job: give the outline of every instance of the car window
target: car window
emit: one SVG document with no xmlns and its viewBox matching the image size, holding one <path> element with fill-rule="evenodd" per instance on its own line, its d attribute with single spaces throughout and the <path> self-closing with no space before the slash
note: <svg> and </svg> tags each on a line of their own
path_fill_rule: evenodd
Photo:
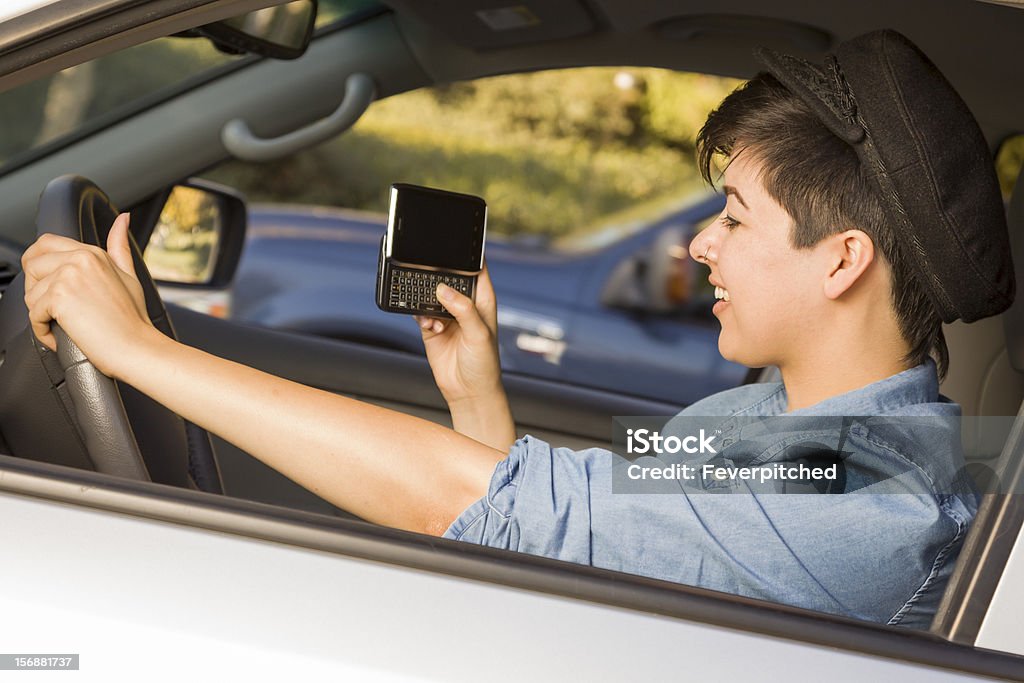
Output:
<svg viewBox="0 0 1024 683">
<path fill-rule="evenodd" d="M 34 158 L 48 146 L 70 139 L 119 116 L 140 108 L 181 86 L 186 86 L 218 68 L 242 58 L 220 52 L 206 39 L 168 37 L 123 50 L 64 70 L 51 76 L 34 81 L 0 94 L 0 120 L 4 121 L 4 134 L 0 138 L 0 174 L 23 162 Z M 324 27 L 380 8 L 379 3 L 369 0 L 320 0 L 316 27 Z"/>
<path fill-rule="evenodd" d="M 704 283 L 708 271 L 687 258 L 686 248 L 697 226 L 720 211 L 720 202 L 703 183 L 695 166 L 694 137 L 707 112 L 739 83 L 731 79 L 654 69 L 587 68 L 502 76 L 418 90 L 377 101 L 349 132 L 323 145 L 273 163 L 228 162 L 210 172 L 207 178 L 241 189 L 253 203 L 248 244 L 232 292 L 231 315 L 240 321 L 422 353 L 419 329 L 409 316 L 381 313 L 373 303 L 377 256 L 392 182 L 412 183 L 483 196 L 488 205 L 486 260 L 498 295 L 501 360 L 507 371 L 682 405 L 742 382 L 746 370 L 721 359 L 717 352 L 717 324 L 710 314 L 714 291 Z M 700 349 L 690 366 L 676 362 L 682 348 Z M 678 375 L 665 380 L 665 367 L 679 368 Z"/>
<path fill-rule="evenodd" d="M 343 20 L 351 20 L 361 14 L 378 10 L 383 7 L 380 2 L 373 0 L 319 0 L 316 23 L 316 28 L 318 29 Z"/>
<path fill-rule="evenodd" d="M 17 163 L 35 156 L 34 152 L 47 145 L 69 138 L 120 111 L 131 110 L 152 96 L 235 59 L 216 50 L 208 41 L 200 39 L 164 38 L 111 54 L 64 70 L 51 76 L 34 81 L 0 94 L 0 118 L 5 121 L 5 133 L 0 139 L 0 173 Z"/>
<path fill-rule="evenodd" d="M 625 70 L 593 68 L 505 76 L 418 90 L 375 102 L 350 132 L 322 146 L 269 165 L 226 164 L 212 175 L 248 189 L 251 200 L 344 207 L 385 213 L 389 184 L 404 178 L 483 196 L 488 202 L 490 235 L 556 238 L 593 232 L 610 225 L 648 218 L 703 189 L 693 159 L 693 137 L 707 112 L 739 82 L 731 79 L 650 69 Z"/>
<path fill-rule="evenodd" d="M 1008 201 L 1024 164 L 1024 133 L 1008 137 L 1000 146 L 996 156 L 996 169 L 1004 199 Z"/>
</svg>

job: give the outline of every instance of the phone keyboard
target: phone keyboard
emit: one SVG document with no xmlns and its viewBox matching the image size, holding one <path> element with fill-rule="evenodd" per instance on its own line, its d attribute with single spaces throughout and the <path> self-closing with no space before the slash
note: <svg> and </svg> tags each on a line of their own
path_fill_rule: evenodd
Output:
<svg viewBox="0 0 1024 683">
<path fill-rule="evenodd" d="M 443 283 L 469 297 L 472 290 L 472 278 L 455 274 L 432 271 L 423 271 L 398 267 L 392 267 L 389 302 L 392 307 L 418 311 L 426 314 L 443 312 L 444 308 L 436 298 L 437 284 Z"/>
</svg>

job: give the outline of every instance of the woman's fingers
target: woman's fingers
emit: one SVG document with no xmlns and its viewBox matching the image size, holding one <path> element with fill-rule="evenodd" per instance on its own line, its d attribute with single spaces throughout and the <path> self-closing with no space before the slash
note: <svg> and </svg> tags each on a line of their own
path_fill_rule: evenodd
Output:
<svg viewBox="0 0 1024 683">
<path fill-rule="evenodd" d="M 73 254 L 78 254 L 83 263 L 88 258 L 96 258 L 103 255 L 103 251 L 96 247 L 85 245 L 78 241 L 52 234 L 43 234 L 22 254 L 22 268 L 25 274 L 25 280 L 26 288 L 50 274 L 57 268 L 67 263 L 66 257 Z"/>
<path fill-rule="evenodd" d="M 54 309 L 55 299 L 53 290 L 57 288 L 54 276 L 50 276 L 36 283 L 31 289 L 26 291 L 25 300 L 29 313 L 29 321 L 34 335 L 48 348 L 52 351 L 56 351 L 56 342 L 50 325 L 56 316 Z"/>
<path fill-rule="evenodd" d="M 26 279 L 25 287 L 27 292 L 38 282 L 49 277 L 60 270 L 65 269 L 72 271 L 88 270 L 99 264 L 99 260 L 103 258 L 102 254 L 85 248 L 79 243 L 79 248 L 74 250 L 39 253 L 31 258 L 23 261 Z"/>
<path fill-rule="evenodd" d="M 425 316 L 416 315 L 414 317 L 421 330 L 425 339 L 429 339 L 442 333 L 447 328 L 442 320 Z"/>
<path fill-rule="evenodd" d="M 497 335 L 497 324 L 496 299 L 486 263 L 477 279 L 476 290 L 476 304 L 477 308 L 480 312 L 481 316 L 493 335 Z"/>
<path fill-rule="evenodd" d="M 485 323 L 473 300 L 454 289 L 444 284 L 439 284 L 436 293 L 439 300 L 458 323 L 468 341 L 475 342 L 487 340 L 490 335 L 490 329 Z"/>
<path fill-rule="evenodd" d="M 35 240 L 23 254 L 23 259 L 36 255 L 57 251 L 72 251 L 82 248 L 83 244 L 76 240 L 66 237 L 50 233 L 44 233 Z"/>
<path fill-rule="evenodd" d="M 129 230 L 130 214 L 122 213 L 115 220 L 110 229 L 107 239 L 107 251 L 113 263 L 122 271 L 137 279 L 128 236 Z"/>
<path fill-rule="evenodd" d="M 29 313 L 29 320 L 33 333 L 49 350 L 56 351 L 56 342 L 51 330 L 51 324 L 61 316 L 60 302 L 67 300 L 69 292 L 81 291 L 84 286 L 82 271 L 88 269 L 90 260 L 96 258 L 95 254 L 80 250 L 73 251 L 44 253 L 33 258 L 31 263 L 37 276 L 29 286 L 27 276 L 24 300 Z"/>
<path fill-rule="evenodd" d="M 438 299 L 459 324 L 469 341 L 480 341 L 497 335 L 496 301 L 486 262 L 477 280 L 475 301 L 444 284 L 439 284 L 436 291 Z M 452 321 L 416 315 L 415 318 L 425 341 L 448 330 Z"/>
<path fill-rule="evenodd" d="M 45 293 L 49 287 L 52 281 L 53 277 L 47 277 L 37 281 L 30 287 L 25 287 L 24 298 L 26 306 L 30 311 L 34 308 L 39 300 Z"/>
</svg>

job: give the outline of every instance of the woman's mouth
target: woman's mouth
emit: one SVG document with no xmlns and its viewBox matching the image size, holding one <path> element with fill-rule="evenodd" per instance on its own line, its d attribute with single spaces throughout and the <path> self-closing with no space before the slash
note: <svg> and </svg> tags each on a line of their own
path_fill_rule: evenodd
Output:
<svg viewBox="0 0 1024 683">
<path fill-rule="evenodd" d="M 717 315 L 729 305 L 731 300 L 729 292 L 724 288 L 719 286 L 715 286 L 715 294 L 716 302 L 713 307 L 712 312 Z"/>
</svg>

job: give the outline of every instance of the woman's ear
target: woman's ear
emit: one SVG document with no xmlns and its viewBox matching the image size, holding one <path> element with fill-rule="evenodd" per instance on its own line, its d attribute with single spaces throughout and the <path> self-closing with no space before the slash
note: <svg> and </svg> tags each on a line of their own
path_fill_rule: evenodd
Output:
<svg viewBox="0 0 1024 683">
<path fill-rule="evenodd" d="M 824 286 L 824 295 L 830 299 L 838 299 L 858 281 L 874 259 L 874 246 L 870 237 L 863 231 L 854 229 L 845 231 L 827 238 L 825 246 L 829 267 Z"/>
</svg>

